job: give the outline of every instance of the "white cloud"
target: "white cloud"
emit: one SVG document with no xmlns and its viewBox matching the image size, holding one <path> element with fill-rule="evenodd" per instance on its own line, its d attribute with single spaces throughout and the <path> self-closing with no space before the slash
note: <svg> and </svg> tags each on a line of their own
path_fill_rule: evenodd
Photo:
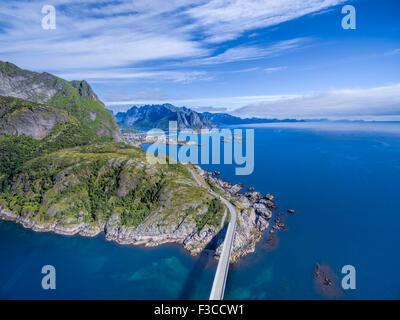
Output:
<svg viewBox="0 0 400 320">
<path fill-rule="evenodd" d="M 105 70 L 93 70 L 83 71 L 79 70 L 66 73 L 57 73 L 57 76 L 68 80 L 77 79 L 83 79 L 90 80 L 93 82 L 110 82 L 114 80 L 124 80 L 128 81 L 141 80 L 148 80 L 182 82 L 186 83 L 194 81 L 204 80 L 211 80 L 213 76 L 205 71 L 177 71 L 173 70 L 155 71 L 143 69 L 132 69 L 126 68 L 122 69 L 116 68 L 115 69 Z"/>
<path fill-rule="evenodd" d="M 139 0 L 120 2 L 108 0 L 52 0 L 51 4 L 55 6 L 57 14 L 57 30 L 42 30 L 41 25 L 43 1 L 11 0 L 2 2 L 0 16 L 0 59 L 10 61 L 29 69 L 56 72 L 67 72 L 78 68 L 85 74 L 92 70 L 98 70 L 138 65 L 145 62 L 169 59 L 181 61 L 196 60 L 208 64 L 224 63 L 232 61 L 256 59 L 297 47 L 302 44 L 300 39 L 282 41 L 265 48 L 249 46 L 242 46 L 229 49 L 221 54 L 215 55 L 216 47 L 210 46 L 210 42 L 218 42 L 238 37 L 244 32 L 252 29 L 271 26 L 311 13 L 326 9 L 345 0 L 255 0 L 251 1 L 227 0 Z"/>
<path fill-rule="evenodd" d="M 185 1 L 153 1 L 133 1 L 123 4 L 110 1 L 103 1 L 99 3 L 95 1 L 75 1 L 57 0 L 52 3 L 57 9 L 57 30 L 41 30 L 41 23 L 41 1 L 12 1 L 2 4 L 2 10 L 0 16 L 0 23 L 5 26 L 5 31 L 0 36 L 0 59 L 9 59 L 18 64 L 28 68 L 46 70 L 67 70 L 71 68 L 97 69 L 111 67 L 119 67 L 153 60 L 166 59 L 178 59 L 198 57 L 210 54 L 199 42 L 190 39 L 190 33 L 181 30 L 182 22 L 175 13 L 185 6 Z"/>
<path fill-rule="evenodd" d="M 189 108 L 201 113 L 203 112 L 220 113 L 224 113 L 228 111 L 229 110 L 225 107 L 221 107 L 205 106 L 193 106 Z"/>
<path fill-rule="evenodd" d="M 226 51 L 216 56 L 203 58 L 187 62 L 189 64 L 193 65 L 210 64 L 218 64 L 242 61 L 250 60 L 254 60 L 266 57 L 271 57 L 276 56 L 284 52 L 298 48 L 299 48 L 312 40 L 309 38 L 296 38 L 294 39 L 284 40 L 274 43 L 267 47 L 249 46 L 240 46 L 227 49 Z"/>
<path fill-rule="evenodd" d="M 120 89 L 107 91 L 102 95 L 102 99 L 103 98 L 110 101 L 115 100 L 123 101 L 140 100 L 170 100 L 175 99 L 169 95 L 162 92 L 160 88 L 155 87 L 145 87 L 141 89 L 131 92 L 131 90 L 125 91 Z"/>
<path fill-rule="evenodd" d="M 346 2 L 346 0 L 254 0 L 250 1 L 234 0 L 214 0 L 206 2 L 202 5 L 191 8 L 188 12 L 192 17 L 196 19 L 196 24 L 203 29 L 206 35 L 208 36 L 207 41 L 216 43 L 234 39 L 239 36 L 244 32 L 258 28 L 263 28 L 276 25 L 311 13 L 316 13 L 342 3 Z"/>
<path fill-rule="evenodd" d="M 257 67 L 251 67 L 253 68 L 248 68 L 236 70 L 229 71 L 229 73 L 244 73 L 257 71 L 261 68 Z"/>
<path fill-rule="evenodd" d="M 271 118 L 284 119 L 288 118 L 305 119 L 318 119 L 325 118 L 329 119 L 378 120 L 400 120 L 400 84 L 374 88 L 358 89 L 342 89 L 319 93 L 299 95 L 272 95 L 250 96 L 238 96 L 189 99 L 169 97 L 143 96 L 130 100 L 105 102 L 106 104 L 121 107 L 125 105 L 170 103 L 180 106 L 189 106 L 198 111 L 227 112 L 243 118 L 248 117 Z"/>
<path fill-rule="evenodd" d="M 264 71 L 268 73 L 270 73 L 278 71 L 284 70 L 288 68 L 287 66 L 281 66 L 277 67 L 273 67 L 265 68 Z"/>
<path fill-rule="evenodd" d="M 394 49 L 388 52 L 387 55 L 396 55 L 400 54 L 400 48 L 395 48 L 397 49 Z"/>
<path fill-rule="evenodd" d="M 236 109 L 234 113 L 239 116 L 244 117 L 281 118 L 314 119 L 320 118 L 339 119 L 368 119 L 386 117 L 386 119 L 391 117 L 394 118 L 400 116 L 400 83 L 394 85 L 364 89 L 347 89 L 333 90 L 328 92 L 305 95 L 291 98 L 286 98 L 274 101 L 266 101 L 248 104 L 247 106 Z"/>
<path fill-rule="evenodd" d="M 279 100 L 294 98 L 294 95 L 262 95 L 260 96 L 234 96 L 224 97 L 202 98 L 190 98 L 160 99 L 141 99 L 118 101 L 109 101 L 105 103 L 108 105 L 121 105 L 132 104 L 130 105 L 139 104 L 155 104 L 170 103 L 174 104 L 178 106 L 190 106 L 195 107 L 212 106 L 215 108 L 222 108 L 225 110 L 232 110 L 232 108 L 239 107 L 248 104 L 256 103 L 264 101 L 281 101 Z"/>
</svg>

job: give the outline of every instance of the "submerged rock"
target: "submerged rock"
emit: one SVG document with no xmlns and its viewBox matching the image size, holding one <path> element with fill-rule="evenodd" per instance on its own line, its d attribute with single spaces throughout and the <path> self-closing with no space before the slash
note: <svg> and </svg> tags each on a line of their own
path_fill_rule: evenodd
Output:
<svg viewBox="0 0 400 320">
<path fill-rule="evenodd" d="M 339 278 L 327 264 L 321 263 L 322 264 L 317 263 L 314 270 L 314 280 L 315 290 L 321 295 L 325 296 L 329 298 L 333 298 L 342 296 L 343 292 L 339 284 Z"/>
<path fill-rule="evenodd" d="M 269 249 L 275 249 L 278 245 L 279 240 L 277 236 L 274 234 L 270 234 L 270 235 L 267 240 L 266 243 Z"/>
</svg>

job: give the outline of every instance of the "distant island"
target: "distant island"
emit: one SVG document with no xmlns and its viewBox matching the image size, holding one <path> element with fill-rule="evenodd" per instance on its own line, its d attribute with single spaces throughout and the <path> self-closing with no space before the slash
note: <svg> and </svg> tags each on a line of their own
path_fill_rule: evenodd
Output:
<svg viewBox="0 0 400 320">
<path fill-rule="evenodd" d="M 169 242 L 181 243 L 193 256 L 208 248 L 212 239 L 214 256 L 220 255 L 226 209 L 219 199 L 206 190 L 212 190 L 232 202 L 238 211 L 238 223 L 231 257 L 232 261 L 255 250 L 255 245 L 268 225 L 275 205 L 269 196 L 264 196 L 255 191 L 241 193 L 242 185 L 234 185 L 194 165 L 178 163 L 173 165 L 150 164 L 146 160 L 146 151 L 126 143 L 116 122 L 86 81 L 67 81 L 47 73 L 38 73 L 22 69 L 9 62 L 0 62 L 0 219 L 15 221 L 35 231 L 71 235 L 94 236 L 103 232 L 107 240 L 123 244 L 154 246 Z M 181 120 L 200 127 L 212 124 L 204 114 L 199 116 L 191 110 L 176 108 L 169 105 L 161 108 L 148 107 L 133 110 L 138 114 L 152 114 L 161 110 L 160 116 L 166 121 L 168 117 L 178 115 Z M 208 188 L 201 188 L 190 173 L 195 172 Z M 139 125 L 149 125 L 153 123 L 141 121 Z M 162 115 L 167 109 L 169 116 Z"/>
</svg>

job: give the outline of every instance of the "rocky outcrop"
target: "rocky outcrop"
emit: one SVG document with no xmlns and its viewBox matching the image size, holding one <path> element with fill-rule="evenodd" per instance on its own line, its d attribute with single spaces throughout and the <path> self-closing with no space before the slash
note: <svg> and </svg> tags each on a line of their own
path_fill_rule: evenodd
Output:
<svg viewBox="0 0 400 320">
<path fill-rule="evenodd" d="M 204 179 L 213 185 L 230 198 L 230 200 L 236 204 L 236 208 L 238 212 L 238 218 L 234 241 L 231 256 L 231 262 L 235 261 L 241 257 L 255 251 L 255 247 L 257 243 L 262 237 L 264 231 L 268 228 L 270 220 L 272 216 L 272 211 L 276 206 L 272 200 L 266 200 L 261 193 L 255 191 L 242 193 L 240 191 L 245 187 L 241 184 L 233 184 L 220 178 L 216 178 L 212 173 L 198 169 L 201 173 Z M 223 246 L 219 246 L 216 251 L 216 255 L 219 255 Z"/>
<path fill-rule="evenodd" d="M 12 63 L 0 61 L 0 95 L 18 98 L 29 101 L 43 104 L 49 101 L 59 92 L 68 86 L 68 82 L 46 72 L 40 73 L 30 71 L 19 68 Z M 99 100 L 97 96 L 93 91 L 88 83 L 84 80 L 82 81 L 74 80 L 69 83 L 78 90 L 80 97 L 89 97 L 95 100 Z"/>
<path fill-rule="evenodd" d="M 75 80 L 71 81 L 71 83 L 74 88 L 78 89 L 80 97 L 89 97 L 96 101 L 99 100 L 97 95 L 94 92 L 88 83 L 84 80 L 82 81 Z"/>
<path fill-rule="evenodd" d="M 58 92 L 66 87 L 66 82 L 46 72 L 42 73 L 31 72 L 31 71 L 21 69 L 14 65 L 8 62 L 0 62 L 0 95 L 18 98 L 38 103 L 45 103 L 52 99 Z"/>
<path fill-rule="evenodd" d="M 166 226 L 159 227 L 152 223 L 151 219 L 137 228 L 121 227 L 120 222 L 120 217 L 116 215 L 112 215 L 106 223 L 93 223 L 89 224 L 82 221 L 78 223 L 70 223 L 69 225 L 67 220 L 53 222 L 49 224 L 32 220 L 29 215 L 23 217 L 17 215 L 6 209 L 0 203 L 0 219 L 9 221 L 13 221 L 20 224 L 24 227 L 32 230 L 36 232 L 52 232 L 56 234 L 72 236 L 77 235 L 88 237 L 93 237 L 103 232 L 105 235 L 106 240 L 115 242 L 122 245 L 143 245 L 147 247 L 152 247 L 167 243 L 183 243 L 184 247 L 192 255 L 196 255 L 203 251 L 208 243 L 213 239 L 218 230 L 211 226 L 206 226 L 201 230 L 197 232 L 195 223 L 186 224 L 181 221 L 176 225 L 170 224 Z"/>
<path fill-rule="evenodd" d="M 42 139 L 49 135 L 52 130 L 60 123 L 69 121 L 71 118 L 66 112 L 52 107 L 31 103 L 25 107 L 24 106 L 25 102 L 21 100 L 7 97 L 0 97 L 0 134 L 11 135 L 24 135 L 32 137 L 36 139 Z M 14 108 L 16 104 L 19 108 Z"/>
<path fill-rule="evenodd" d="M 204 226 L 201 230 L 192 234 L 184 240 L 183 244 L 186 249 L 192 254 L 197 254 L 203 251 L 216 235 L 218 231 L 215 227 L 211 226 Z"/>
<path fill-rule="evenodd" d="M 73 235 L 78 234 L 84 236 L 92 237 L 98 235 L 102 230 L 102 225 L 97 225 L 87 224 L 82 222 L 78 224 L 70 224 L 62 222 L 53 222 L 48 224 L 44 223 L 40 223 L 34 220 L 30 219 L 30 215 L 23 216 L 23 217 L 15 214 L 8 210 L 7 211 L 1 203 L 0 206 L 0 219 L 10 221 L 14 221 L 20 224 L 24 227 L 32 230 L 36 232 L 53 232 L 57 234 L 64 235 Z"/>
<path fill-rule="evenodd" d="M 250 207 L 240 210 L 238 217 L 238 224 L 236 230 L 232 253 L 231 260 L 234 261 L 247 254 L 254 252 L 256 244 L 262 237 L 263 231 L 267 229 L 269 225 L 269 220 L 272 216 L 272 211 L 263 204 L 255 202 L 250 202 Z"/>
</svg>

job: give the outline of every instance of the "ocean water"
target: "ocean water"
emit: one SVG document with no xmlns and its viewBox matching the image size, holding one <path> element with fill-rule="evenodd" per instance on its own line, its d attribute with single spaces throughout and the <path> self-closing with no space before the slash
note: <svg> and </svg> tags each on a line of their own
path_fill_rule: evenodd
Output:
<svg viewBox="0 0 400 320">
<path fill-rule="evenodd" d="M 248 176 L 235 176 L 235 165 L 202 165 L 203 168 L 220 171 L 222 177 L 233 182 L 255 187 L 258 192 L 275 194 L 279 210 L 296 209 L 297 214 L 284 217 L 289 230 L 278 232 L 278 245 L 273 248 L 267 245 L 265 236 L 257 246 L 256 252 L 243 258 L 229 270 L 225 299 L 327 299 L 316 291 L 313 280 L 313 273 L 316 263 L 325 263 L 341 279 L 341 270 L 344 265 L 353 265 L 356 270 L 356 289 L 343 291 L 340 299 L 400 299 L 400 257 L 398 247 L 400 243 L 400 124 L 393 123 L 375 124 L 348 123 L 259 124 L 255 129 L 255 172 Z M 151 249 L 118 245 L 104 240 L 102 234 L 95 238 L 70 237 L 33 232 L 11 222 L 0 222 L 0 299 L 208 299 L 217 262 L 207 256 L 191 257 L 178 245 L 166 245 Z M 56 266 L 57 290 L 46 291 L 41 288 L 41 267 L 48 264 Z"/>
</svg>

